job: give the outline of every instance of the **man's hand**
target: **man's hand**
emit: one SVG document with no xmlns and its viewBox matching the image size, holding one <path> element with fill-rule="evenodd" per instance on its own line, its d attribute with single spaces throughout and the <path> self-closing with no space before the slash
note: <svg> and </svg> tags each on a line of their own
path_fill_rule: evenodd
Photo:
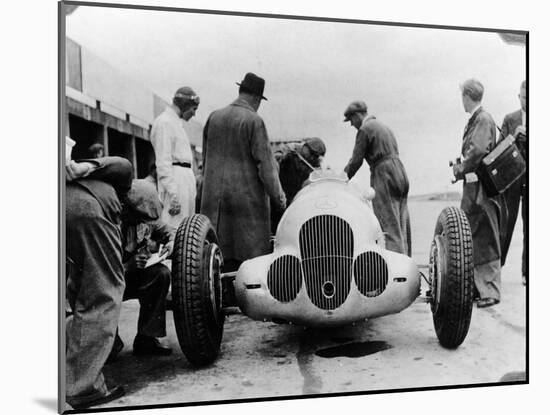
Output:
<svg viewBox="0 0 550 415">
<path fill-rule="evenodd" d="M 521 125 L 520 125 L 515 129 L 514 136 L 516 138 L 517 138 L 519 134 L 527 135 L 526 134 L 526 130 L 525 126 Z"/>
<path fill-rule="evenodd" d="M 167 254 L 168 259 L 172 254 L 174 242 L 172 241 L 168 241 L 170 242 L 166 243 L 159 254 L 161 256 L 163 256 L 166 252 Z"/>
<path fill-rule="evenodd" d="M 67 181 L 71 181 L 80 178 L 85 177 L 95 170 L 96 166 L 92 163 L 88 162 L 84 162 L 78 163 L 72 160 L 71 159 L 67 165 L 66 163 L 66 177 Z"/>
<path fill-rule="evenodd" d="M 276 203 L 277 208 L 279 211 L 283 211 L 286 209 L 287 205 L 287 201 L 285 196 L 284 193 L 279 196 L 279 199 L 277 205 Z"/>
<path fill-rule="evenodd" d="M 172 197 L 170 204 L 170 206 L 168 212 L 171 216 L 175 216 L 179 214 L 181 211 L 181 206 L 178 200 L 177 201 L 177 197 Z"/>
<path fill-rule="evenodd" d="M 460 164 L 453 164 L 452 167 L 453 176 L 455 177 L 454 183 L 455 182 L 463 178 Z"/>
<path fill-rule="evenodd" d="M 148 259 L 149 259 L 150 255 L 146 252 L 141 252 L 131 257 L 125 265 L 126 270 L 144 269 Z"/>
<path fill-rule="evenodd" d="M 140 253 L 139 253 L 134 256 L 135 264 L 137 269 L 141 269 L 145 268 L 145 266 L 150 255 L 144 252 Z"/>
</svg>

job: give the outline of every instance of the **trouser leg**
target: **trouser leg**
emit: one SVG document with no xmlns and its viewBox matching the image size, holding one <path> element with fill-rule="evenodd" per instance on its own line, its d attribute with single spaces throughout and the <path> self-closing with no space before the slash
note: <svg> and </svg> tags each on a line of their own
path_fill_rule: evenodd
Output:
<svg viewBox="0 0 550 415">
<path fill-rule="evenodd" d="M 157 264 L 150 267 L 132 272 L 127 274 L 126 279 L 128 287 L 124 298 L 138 298 L 140 306 L 137 329 L 138 334 L 149 337 L 162 337 L 166 336 L 166 299 L 170 283 L 170 271 L 164 264 Z"/>
<path fill-rule="evenodd" d="M 102 368 L 111 350 L 117 326 L 124 287 L 124 282 L 121 258 L 120 228 L 106 219 L 97 201 L 84 190 L 67 188 L 67 254 L 75 263 L 77 271 L 69 276 L 67 295 L 74 314 L 68 319 L 66 327 L 67 336 L 66 353 L 67 399 L 69 403 L 76 404 L 97 396 L 105 395 L 107 391 L 102 373 Z"/>
<path fill-rule="evenodd" d="M 521 180 L 515 183 L 508 189 L 504 192 L 503 199 L 505 202 L 507 214 L 507 218 L 501 231 L 502 236 L 501 241 L 501 265 L 504 265 L 507 257 L 519 211 L 519 207 L 523 184 Z"/>
<path fill-rule="evenodd" d="M 392 198 L 383 187 L 378 186 L 374 188 L 376 193 L 373 203 L 373 210 L 380 223 L 382 230 L 385 235 L 386 249 L 403 254 L 407 254 L 409 250 L 405 239 L 404 230 L 401 226 L 402 219 L 401 204 L 401 199 Z"/>
<path fill-rule="evenodd" d="M 476 265 L 474 267 L 474 277 L 475 283 L 480 295 L 480 298 L 492 298 L 500 301 L 501 270 L 500 260 L 497 259 L 484 264 Z"/>
<path fill-rule="evenodd" d="M 526 256 L 527 248 L 526 250 L 527 227 L 527 205 L 526 201 L 527 197 L 526 185 L 525 183 L 522 190 L 521 207 L 522 211 L 523 231 L 523 238 L 522 261 L 522 275 L 527 277 L 527 272 L 526 267 L 527 263 Z"/>
</svg>

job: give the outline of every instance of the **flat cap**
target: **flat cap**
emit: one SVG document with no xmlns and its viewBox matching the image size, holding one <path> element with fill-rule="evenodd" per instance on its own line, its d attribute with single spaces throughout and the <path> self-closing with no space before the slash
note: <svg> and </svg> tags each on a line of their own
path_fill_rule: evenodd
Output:
<svg viewBox="0 0 550 415">
<path fill-rule="evenodd" d="M 326 147 L 324 143 L 320 138 L 316 137 L 312 137 L 304 140 L 304 145 L 306 146 L 314 153 L 318 156 L 324 156 L 326 152 Z"/>
<path fill-rule="evenodd" d="M 363 101 L 353 101 L 353 102 L 349 104 L 344 113 L 344 118 L 345 116 L 344 122 L 345 122 L 349 121 L 349 117 L 355 113 L 359 112 L 363 112 L 366 113 L 367 111 L 367 106 L 365 102 Z"/>
<path fill-rule="evenodd" d="M 162 206 L 157 192 L 153 184 L 143 179 L 134 179 L 130 190 L 127 194 L 126 199 L 127 206 L 131 212 L 137 215 L 140 219 L 145 221 L 158 219 L 161 215 L 162 211 Z"/>
</svg>

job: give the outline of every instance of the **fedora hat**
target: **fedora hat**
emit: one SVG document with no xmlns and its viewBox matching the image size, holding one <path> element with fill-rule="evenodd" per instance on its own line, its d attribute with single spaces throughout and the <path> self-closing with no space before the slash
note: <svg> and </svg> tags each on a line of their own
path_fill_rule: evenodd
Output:
<svg viewBox="0 0 550 415">
<path fill-rule="evenodd" d="M 267 98 L 263 96 L 264 89 L 265 85 L 265 80 L 262 78 L 254 74 L 249 72 L 245 76 L 241 83 L 235 83 L 248 92 L 261 97 L 263 100 L 267 100 Z"/>
</svg>

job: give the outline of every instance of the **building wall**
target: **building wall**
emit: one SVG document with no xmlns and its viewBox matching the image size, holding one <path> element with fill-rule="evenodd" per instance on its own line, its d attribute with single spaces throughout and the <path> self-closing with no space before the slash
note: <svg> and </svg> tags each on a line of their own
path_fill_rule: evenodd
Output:
<svg viewBox="0 0 550 415">
<path fill-rule="evenodd" d="M 143 86 L 124 75 L 106 61 L 67 37 L 66 40 L 66 93 L 65 104 L 66 134 L 77 142 L 73 151 L 73 159 L 87 157 L 86 151 L 89 146 L 95 143 L 103 144 L 106 155 L 118 155 L 126 158 L 134 165 L 134 176 L 140 178 L 145 176 L 154 162 L 154 153 L 150 140 L 150 131 L 153 121 L 169 103 Z M 184 127 L 189 137 L 194 157 L 193 161 L 195 174 L 201 173 L 198 168 L 201 161 L 202 130 L 203 126 L 194 119 L 184 123 Z"/>
<path fill-rule="evenodd" d="M 86 95 L 98 100 L 104 104 L 104 110 L 109 113 L 114 112 L 112 115 L 118 116 L 125 119 L 127 113 L 149 124 L 154 120 L 153 104 L 154 100 L 153 93 L 127 77 L 123 75 L 101 58 L 95 55 L 84 48 L 81 49 L 82 92 Z"/>
</svg>

